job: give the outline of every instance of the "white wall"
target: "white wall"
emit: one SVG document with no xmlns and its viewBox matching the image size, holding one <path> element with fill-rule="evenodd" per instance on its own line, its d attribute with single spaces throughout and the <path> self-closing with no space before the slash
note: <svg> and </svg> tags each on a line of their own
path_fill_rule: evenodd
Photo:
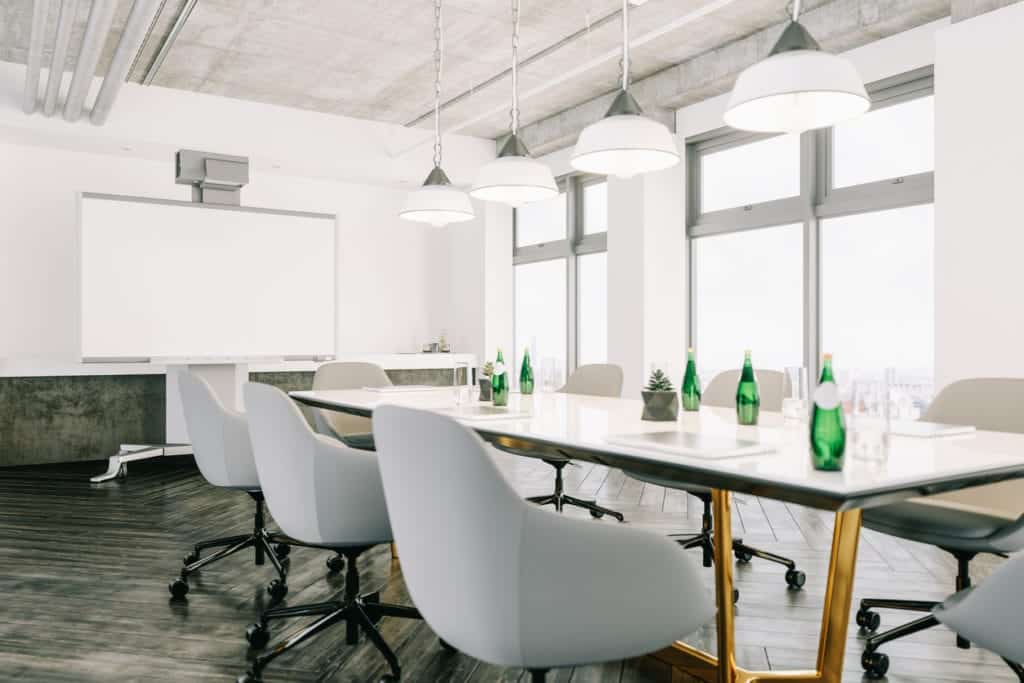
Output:
<svg viewBox="0 0 1024 683">
<path fill-rule="evenodd" d="M 414 351 L 446 329 L 457 350 L 480 353 L 484 344 L 482 286 L 483 219 L 439 229 L 398 219 L 406 192 L 420 183 L 431 166 L 431 131 L 127 83 L 106 126 L 96 127 L 85 121 L 69 125 L 59 116 L 25 115 L 20 109 L 25 67 L 0 62 L 0 194 L 4 208 L 0 242 L 0 358 L 52 358 L 66 362 L 77 354 L 76 321 L 77 302 L 75 194 L 85 191 L 188 200 L 189 188 L 174 185 L 174 151 L 184 147 L 251 157 L 251 183 L 241 192 L 244 205 L 334 213 L 338 215 L 338 353 Z M 494 142 L 455 135 L 445 137 L 445 169 L 455 183 L 470 183 L 479 165 L 494 157 Z"/>
<path fill-rule="evenodd" d="M 936 65 L 936 356 L 937 386 L 970 376 L 1024 376 L 1024 308 L 1022 302 L 1021 256 L 1024 250 L 1020 195 L 1024 180 L 1024 138 L 1019 131 L 1024 115 L 1024 94 L 1019 86 L 1019 65 L 1024 63 L 1024 41 L 1020 40 L 1024 19 L 1024 2 L 950 25 L 938 34 Z"/>
</svg>

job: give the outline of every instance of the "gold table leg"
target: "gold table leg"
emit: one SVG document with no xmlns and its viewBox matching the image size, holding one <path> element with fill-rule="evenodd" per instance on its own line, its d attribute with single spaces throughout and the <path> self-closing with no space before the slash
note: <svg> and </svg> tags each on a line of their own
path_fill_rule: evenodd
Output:
<svg viewBox="0 0 1024 683">
<path fill-rule="evenodd" d="M 713 490 L 715 579 L 716 583 L 718 658 L 679 641 L 654 656 L 680 671 L 710 683 L 757 683 L 763 681 L 840 683 L 841 679 L 861 522 L 861 510 L 836 512 L 830 562 L 819 641 L 816 671 L 750 671 L 740 668 L 735 662 L 732 543 L 730 501 L 729 491 Z"/>
</svg>

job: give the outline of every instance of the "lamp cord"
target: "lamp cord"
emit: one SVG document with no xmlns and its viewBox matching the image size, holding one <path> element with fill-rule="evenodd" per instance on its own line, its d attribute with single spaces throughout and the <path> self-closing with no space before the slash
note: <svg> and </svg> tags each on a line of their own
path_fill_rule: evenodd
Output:
<svg viewBox="0 0 1024 683">
<path fill-rule="evenodd" d="M 518 60 L 519 38 L 520 14 L 520 0 L 512 0 L 512 22 L 513 26 L 512 41 L 512 66 L 511 70 L 512 84 L 512 104 L 510 112 L 510 126 L 512 135 L 516 135 L 518 131 L 519 123 L 518 78 Z"/>
<path fill-rule="evenodd" d="M 629 0 L 623 0 L 622 5 L 622 58 L 621 69 L 622 89 L 627 91 L 629 84 L 630 63 L 629 50 Z"/>
<path fill-rule="evenodd" d="M 435 20 L 434 31 L 435 50 L 433 55 L 434 59 L 435 78 L 434 85 L 434 137 L 433 160 L 435 167 L 440 168 L 442 159 L 442 152 L 440 124 L 441 81 L 443 64 L 442 8 L 442 0 L 434 0 L 434 16 Z"/>
</svg>

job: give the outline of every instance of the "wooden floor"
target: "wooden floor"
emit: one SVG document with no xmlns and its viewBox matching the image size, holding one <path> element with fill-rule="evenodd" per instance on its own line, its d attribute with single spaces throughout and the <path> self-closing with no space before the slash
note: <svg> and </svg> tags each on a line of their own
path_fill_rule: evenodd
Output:
<svg viewBox="0 0 1024 683">
<path fill-rule="evenodd" d="M 248 655 L 242 631 L 266 605 L 265 585 L 274 575 L 269 565 L 257 569 L 241 554 L 211 567 L 193 580 L 187 604 L 170 603 L 166 585 L 178 572 L 182 556 L 194 540 L 246 532 L 252 518 L 249 497 L 208 486 L 189 462 L 167 460 L 133 464 L 127 479 L 93 486 L 86 479 L 104 466 L 85 464 L 0 470 L 0 681 L 177 681 L 232 680 L 245 670 Z M 734 535 L 796 559 L 809 578 L 803 592 L 787 591 L 780 567 L 756 560 L 735 570 L 741 595 L 736 621 L 741 665 L 764 668 L 811 668 L 814 660 L 830 538 L 831 514 L 751 497 L 738 497 Z M 943 598 L 953 584 L 954 565 L 943 552 L 864 531 L 855 596 Z M 699 526 L 700 503 L 680 493 L 644 484 L 596 465 L 567 468 L 567 490 L 592 497 L 625 513 L 631 525 L 666 532 L 693 530 Z M 885 647 L 893 662 L 888 681 L 1015 681 L 997 657 L 980 650 L 958 651 L 949 632 L 941 627 Z M 523 679 L 523 671 L 499 669 L 462 655 L 444 653 L 426 624 L 385 618 L 380 629 L 402 660 L 405 681 L 514 681 Z M 382 658 L 369 645 L 345 646 L 340 630 L 323 634 L 303 648 L 278 659 L 266 672 L 266 681 L 373 681 L 386 671 Z M 296 547 L 291 556 L 289 604 L 320 601 L 342 589 L 342 578 L 326 576 L 324 552 Z M 667 680 L 649 659 L 559 670 L 553 680 L 580 682 L 631 682 Z M 383 547 L 364 559 L 363 588 L 386 584 L 383 600 L 407 602 L 400 571 Z M 501 467 L 524 496 L 549 492 L 552 470 L 540 461 L 499 455 Z M 854 626 L 850 631 L 845 680 L 861 681 L 859 636 Z M 983 578 L 1000 560 L 976 560 L 976 577 Z M 712 628 L 693 635 L 693 642 L 712 646 Z M 883 613 L 883 628 L 905 618 L 899 613 Z M 279 625 L 274 634 L 287 633 L 298 624 Z M 473 561 L 468 557 L 453 557 L 452 562 Z"/>
</svg>

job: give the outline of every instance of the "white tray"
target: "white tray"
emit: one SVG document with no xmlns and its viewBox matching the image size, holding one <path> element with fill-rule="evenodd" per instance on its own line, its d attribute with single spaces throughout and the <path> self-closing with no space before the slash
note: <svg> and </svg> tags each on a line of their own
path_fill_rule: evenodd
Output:
<svg viewBox="0 0 1024 683">
<path fill-rule="evenodd" d="M 707 435 L 673 430 L 668 431 L 610 435 L 605 439 L 608 443 L 630 447 L 654 450 L 671 454 L 708 459 L 718 459 L 775 453 L 774 447 L 756 442 L 741 440 L 729 437 Z"/>
</svg>

